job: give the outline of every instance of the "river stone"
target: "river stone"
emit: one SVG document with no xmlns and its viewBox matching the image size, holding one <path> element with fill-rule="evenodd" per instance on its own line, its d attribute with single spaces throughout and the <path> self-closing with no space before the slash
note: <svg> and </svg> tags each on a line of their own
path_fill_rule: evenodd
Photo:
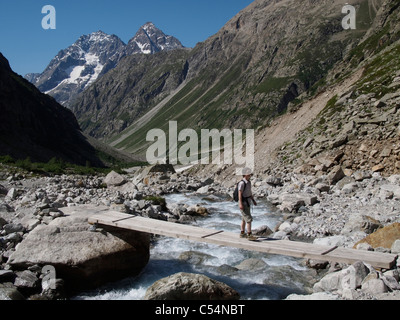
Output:
<svg viewBox="0 0 400 320">
<path fill-rule="evenodd" d="M 0 301 L 3 300 L 25 300 L 24 296 L 20 293 L 16 287 L 11 283 L 7 283 L 1 284 L 0 282 Z"/>
<path fill-rule="evenodd" d="M 239 264 L 235 266 L 237 269 L 242 270 L 258 270 L 263 269 L 267 266 L 268 266 L 263 260 L 254 258 L 250 258 L 243 261 Z"/>
<path fill-rule="evenodd" d="M 382 247 L 390 249 L 395 241 L 400 238 L 400 223 L 394 223 L 387 226 L 369 235 L 355 244 L 354 247 L 355 249 L 359 243 L 367 243 L 374 248 Z"/>
<path fill-rule="evenodd" d="M 208 215 L 209 213 L 207 209 L 207 208 L 198 205 L 194 205 L 187 208 L 187 212 L 185 213 L 186 215 L 197 216 L 202 216 L 204 217 Z"/>
<path fill-rule="evenodd" d="M 27 292 L 25 293 L 32 292 L 40 286 L 39 280 L 34 272 L 27 270 L 17 273 L 17 277 L 14 282 L 14 284 L 22 293 Z"/>
<path fill-rule="evenodd" d="M 224 283 L 214 280 L 206 276 L 200 274 L 182 273 L 178 273 L 159 280 L 149 287 L 144 298 L 146 300 L 238 300 L 240 297 L 239 293 Z"/>
<path fill-rule="evenodd" d="M 364 292 L 374 295 L 388 292 L 388 287 L 387 287 L 382 279 L 370 279 L 370 280 L 363 283 L 361 290 Z"/>
<path fill-rule="evenodd" d="M 215 258 L 217 258 L 213 256 L 202 252 L 194 251 L 184 251 L 186 252 L 182 252 L 177 259 L 185 261 L 191 264 L 197 265 L 198 264 L 203 264 L 206 260 L 210 260 Z"/>
<path fill-rule="evenodd" d="M 127 182 L 126 181 L 124 177 L 114 171 L 112 171 L 105 177 L 103 182 L 108 186 L 120 186 Z"/>
<path fill-rule="evenodd" d="M 65 280 L 66 289 L 82 289 L 96 287 L 109 281 L 118 280 L 124 277 L 138 274 L 147 264 L 149 257 L 149 235 L 137 232 L 110 228 L 106 227 L 108 232 L 90 232 L 91 227 L 88 223 L 88 217 L 96 213 L 107 211 L 108 207 L 82 206 L 78 207 L 63 208 L 64 217 L 57 218 L 47 225 L 38 226 L 18 245 L 16 250 L 10 257 L 8 262 L 14 269 L 25 269 L 36 264 L 43 266 L 50 265 L 55 266 L 57 278 Z"/>
</svg>

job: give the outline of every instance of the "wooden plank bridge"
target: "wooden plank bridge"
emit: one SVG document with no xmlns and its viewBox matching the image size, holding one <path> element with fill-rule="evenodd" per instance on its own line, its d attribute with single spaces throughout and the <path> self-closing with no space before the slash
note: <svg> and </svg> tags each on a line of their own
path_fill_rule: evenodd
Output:
<svg viewBox="0 0 400 320">
<path fill-rule="evenodd" d="M 266 238 L 262 238 L 257 241 L 250 241 L 246 239 L 240 238 L 238 233 L 234 233 L 221 230 L 208 229 L 187 225 L 140 217 L 113 211 L 106 211 L 91 216 L 88 221 L 91 224 L 104 225 L 136 231 L 193 241 L 233 247 L 265 253 L 291 256 L 295 257 L 351 264 L 357 261 L 362 261 L 371 265 L 376 268 L 390 269 L 396 262 L 397 256 L 393 254 L 367 251 L 341 247 L 332 247 L 300 242 L 285 240 L 278 240 Z"/>
</svg>

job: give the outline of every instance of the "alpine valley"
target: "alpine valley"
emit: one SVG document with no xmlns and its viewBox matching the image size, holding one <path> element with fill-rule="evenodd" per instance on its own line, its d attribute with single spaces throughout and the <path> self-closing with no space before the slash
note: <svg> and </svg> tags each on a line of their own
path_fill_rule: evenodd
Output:
<svg viewBox="0 0 400 320">
<path fill-rule="evenodd" d="M 355 9 L 356 29 L 343 28 L 345 2 L 341 0 L 256 0 L 231 19 L 215 34 L 192 48 L 184 48 L 177 38 L 166 35 L 151 23 L 146 23 L 127 44 L 116 36 L 99 31 L 81 37 L 70 47 L 59 52 L 43 73 L 27 75 L 25 79 L 12 71 L 6 58 L 0 54 L 0 158 L 30 159 L 44 162 L 56 157 L 75 163 L 109 167 L 110 172 L 91 175 L 73 174 L 67 170 L 60 174 L 21 172 L 7 163 L 0 163 L 0 296 L 12 299 L 41 298 L 178 300 L 193 299 L 296 299 L 373 300 L 400 299 L 400 79 L 400 0 L 346 0 Z M 143 217 L 237 233 L 239 240 L 241 215 L 238 206 L 231 198 L 238 179 L 234 164 L 175 166 L 171 163 L 112 171 L 113 156 L 123 162 L 143 160 L 150 145 L 146 135 L 154 129 L 168 134 L 171 125 L 180 133 L 189 128 L 200 136 L 203 129 L 216 129 L 215 140 L 222 140 L 222 129 L 254 130 L 254 174 L 251 179 L 255 197 L 253 233 L 270 240 L 304 241 L 331 248 L 329 252 L 342 247 L 371 251 L 390 256 L 393 261 L 384 269 L 376 269 L 360 260 L 350 265 L 326 261 L 300 259 L 272 254 L 264 254 L 163 237 L 151 237 L 144 233 L 88 225 L 88 217 L 102 212 L 117 211 Z M 42 266 L 55 266 L 57 272 L 56 289 L 50 291 Z M 187 316 L 187 309 L 164 305 L 151 313 Z M 179 141 L 178 150 L 185 150 L 186 142 L 170 135 L 164 141 Z"/>
<path fill-rule="evenodd" d="M 357 29 L 345 31 L 342 26 L 342 3 L 338 1 L 273 1 L 257 0 L 234 17 L 216 34 L 205 41 L 197 44 L 193 49 L 180 49 L 165 51 L 152 55 L 131 55 L 120 61 L 118 65 L 81 93 L 70 105 L 84 131 L 90 135 L 105 141 L 118 148 L 143 156 L 149 145 L 146 141 L 146 133 L 156 127 L 168 132 L 168 121 L 178 121 L 178 130 L 190 127 L 199 133 L 201 128 L 214 129 L 233 128 L 262 130 L 271 125 L 271 121 L 278 116 L 297 109 L 306 101 L 325 91 L 329 86 L 353 73 L 361 61 L 382 48 L 379 43 L 374 47 L 365 48 L 365 35 L 384 31 L 383 27 L 393 30 L 393 25 L 375 26 L 378 8 L 383 9 L 382 1 L 355 0 L 350 2 L 357 9 Z M 385 46 L 395 41 L 396 37 L 381 41 Z"/>
<path fill-rule="evenodd" d="M 194 129 L 200 137 L 200 129 L 254 129 L 256 133 L 256 168 L 266 173 L 273 163 L 297 166 L 307 163 L 317 155 L 332 151 L 347 144 L 345 160 L 356 161 L 354 168 L 367 160 L 354 157 L 355 146 L 350 148 L 347 143 L 356 137 L 358 148 L 363 142 L 380 139 L 376 147 L 380 153 L 386 146 L 381 137 L 394 138 L 397 120 L 385 113 L 387 109 L 367 107 L 380 99 L 391 110 L 385 95 L 396 92 L 397 71 L 396 56 L 399 24 L 396 20 L 398 2 L 388 0 L 355 0 L 348 2 L 356 9 L 356 29 L 344 29 L 341 21 L 345 18 L 341 1 L 320 0 L 282 1 L 256 0 L 226 23 L 219 32 L 192 48 L 184 48 L 177 38 L 167 36 L 152 23 L 146 23 L 126 45 L 117 37 L 98 32 L 80 38 L 75 44 L 59 53 L 41 75 L 26 76 L 42 91 L 49 94 L 73 111 L 81 128 L 87 135 L 104 142 L 115 148 L 131 153 L 143 160 L 150 145 L 146 138 L 148 132 L 156 128 L 168 132 L 169 121 L 177 121 L 179 133 L 184 128 Z M 350 102 L 370 96 L 369 104 L 352 104 L 352 112 L 362 112 L 356 116 L 350 116 L 350 109 L 335 105 L 337 99 L 341 103 L 346 93 Z M 359 118 L 368 116 L 373 119 L 387 116 L 388 122 L 370 130 L 361 125 Z M 399 166 L 396 153 L 391 153 L 385 171 L 394 172 Z M 282 147 L 289 144 L 297 146 L 289 150 Z M 360 137 L 358 129 L 369 134 Z M 307 150 L 301 147 L 306 142 Z"/>
</svg>

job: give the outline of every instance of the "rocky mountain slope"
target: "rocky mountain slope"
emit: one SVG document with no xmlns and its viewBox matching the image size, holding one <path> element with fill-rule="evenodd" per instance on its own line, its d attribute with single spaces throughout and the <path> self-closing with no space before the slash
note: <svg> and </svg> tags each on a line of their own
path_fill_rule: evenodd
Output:
<svg viewBox="0 0 400 320">
<path fill-rule="evenodd" d="M 370 1 L 356 0 L 351 2 L 358 11 L 356 30 L 349 31 L 342 28 L 341 21 L 344 16 L 341 12 L 343 4 L 338 1 L 320 1 L 316 4 L 310 0 L 294 1 L 279 1 L 257 0 L 234 17 L 216 34 L 197 46 L 189 52 L 185 62 L 179 61 L 179 66 L 186 65 L 187 75 L 179 90 L 172 90 L 167 102 L 163 101 L 162 106 L 155 115 L 137 123 L 138 117 L 128 117 L 123 120 L 124 124 L 120 125 L 121 119 L 110 122 L 108 117 L 99 117 L 101 110 L 117 110 L 121 114 L 140 105 L 139 101 L 132 101 L 128 104 L 119 103 L 127 95 L 119 89 L 113 101 L 109 99 L 105 102 L 94 99 L 88 100 L 88 96 L 94 94 L 87 92 L 82 94 L 72 108 L 78 113 L 84 104 L 87 110 L 99 110 L 93 114 L 89 112 L 81 113 L 78 117 L 80 123 L 86 122 L 89 117 L 93 125 L 86 131 L 97 137 L 102 136 L 104 131 L 114 146 L 136 153 L 142 153 L 146 148 L 146 133 L 153 128 L 160 128 L 167 132 L 168 120 L 177 120 L 180 128 L 191 128 L 198 130 L 202 128 L 256 128 L 264 126 L 276 116 L 286 111 L 288 104 L 305 92 L 315 92 L 317 85 L 322 83 L 328 71 L 354 47 L 370 27 L 375 16 L 375 11 Z M 105 77 L 95 84 L 93 88 L 104 86 L 112 80 L 113 92 L 125 84 L 128 79 L 120 77 L 116 69 L 112 76 Z M 146 105 L 148 109 L 155 107 L 160 100 L 160 95 L 153 95 Z M 172 65 L 177 64 L 175 57 L 169 57 L 168 64 Z M 136 82 L 137 78 L 130 78 L 129 81 Z M 159 75 L 154 73 L 153 78 L 158 79 Z M 125 131 L 116 136 L 125 127 Z"/>
<path fill-rule="evenodd" d="M 142 26 L 133 38 L 126 45 L 120 38 L 115 35 L 109 35 L 101 31 L 82 36 L 71 46 L 59 52 L 44 71 L 40 74 L 29 74 L 24 77 L 30 81 L 42 91 L 52 96 L 63 105 L 68 106 L 77 94 L 83 91 L 99 78 L 110 70 L 114 68 L 123 57 L 136 54 L 151 54 L 156 52 L 172 50 L 178 48 L 183 48 L 182 44 L 176 38 L 166 35 L 152 23 L 149 22 Z"/>
<path fill-rule="evenodd" d="M 400 172 L 400 63 L 399 59 L 400 41 L 400 5 L 398 1 L 388 0 L 383 2 L 371 27 L 357 46 L 347 52 L 325 77 L 323 83 L 315 93 L 305 93 L 289 104 L 288 111 L 257 130 L 255 136 L 255 166 L 257 174 L 261 176 L 278 176 L 293 172 L 321 177 L 328 175 L 332 172 L 350 177 L 358 181 L 371 176 L 375 171 L 386 176 Z M 198 168 L 203 174 L 218 171 L 218 180 L 228 186 L 233 184 L 236 179 L 233 166 L 210 166 Z"/>
<path fill-rule="evenodd" d="M 137 160 L 130 155 L 120 152 L 86 135 L 82 132 L 74 115 L 71 111 L 57 103 L 53 98 L 40 92 L 36 87 L 12 71 L 6 58 L 0 52 L 0 111 L 1 115 L 0 128 L 0 156 L 9 155 L 16 159 L 24 159 L 28 157 L 34 162 L 47 162 L 53 158 L 62 159 L 67 162 L 84 166 L 89 163 L 93 166 L 104 166 L 110 161 L 132 162 Z"/>
<path fill-rule="evenodd" d="M 350 174 L 359 170 L 378 172 L 388 175 L 400 172 L 400 59 L 400 4 L 396 1 L 385 1 L 379 10 L 373 26 L 358 45 L 346 55 L 342 62 L 338 63 L 326 78 L 326 84 L 315 97 L 292 108 L 293 113 L 286 115 L 296 123 L 303 117 L 308 120 L 304 127 L 283 143 L 281 150 L 276 150 L 278 162 L 274 166 L 295 169 L 299 172 L 320 174 L 329 171 L 334 164 L 339 164 L 345 169 L 345 173 Z M 319 109 L 313 117 L 307 114 L 311 108 Z M 258 148 L 262 149 L 261 139 Z"/>
<path fill-rule="evenodd" d="M 1 112 L 0 133 L 0 155 L 12 155 L 14 158 L 23 159 L 29 156 L 32 161 L 40 161 L 47 162 L 53 157 L 61 158 L 72 163 L 85 165 L 87 160 L 94 165 L 103 165 L 95 153 L 95 149 L 86 141 L 72 112 L 61 106 L 52 98 L 39 92 L 33 85 L 12 71 L 6 58 L 0 54 L 0 108 Z"/>
<path fill-rule="evenodd" d="M 132 55 L 125 58 L 115 69 L 110 71 L 101 79 L 95 83 L 82 94 L 72 106 L 72 110 L 77 117 L 83 130 L 90 135 L 96 138 L 105 138 L 123 130 L 136 119 L 144 115 L 177 88 L 186 78 L 188 70 L 186 59 L 188 51 L 184 49 L 178 49 L 171 51 L 158 53 L 154 55 Z"/>
</svg>

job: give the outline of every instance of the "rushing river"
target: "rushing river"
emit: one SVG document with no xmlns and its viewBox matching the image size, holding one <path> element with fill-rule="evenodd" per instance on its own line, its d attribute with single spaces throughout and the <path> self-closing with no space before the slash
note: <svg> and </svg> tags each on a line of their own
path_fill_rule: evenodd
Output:
<svg viewBox="0 0 400 320">
<path fill-rule="evenodd" d="M 200 273 L 229 285 L 241 294 L 241 299 L 260 300 L 272 300 L 283 299 L 291 293 L 305 294 L 312 278 L 312 272 L 302 264 L 302 260 L 290 257 L 253 252 L 235 248 L 221 247 L 215 245 L 165 237 L 158 237 L 151 247 L 150 261 L 140 275 L 107 285 L 96 290 L 80 294 L 76 299 L 94 300 L 142 300 L 148 287 L 158 280 L 179 272 Z M 167 204 L 174 203 L 184 203 L 190 205 L 199 204 L 207 208 L 211 214 L 204 218 L 197 218 L 196 226 L 228 231 L 237 232 L 239 237 L 241 218 L 237 203 L 214 197 L 210 198 L 197 195 L 171 194 L 166 196 Z M 265 202 L 259 201 L 252 213 L 254 218 L 253 229 L 266 225 L 273 229 L 281 218 L 274 208 Z M 249 259 L 257 259 L 251 268 L 240 266 L 242 262 Z"/>
</svg>

